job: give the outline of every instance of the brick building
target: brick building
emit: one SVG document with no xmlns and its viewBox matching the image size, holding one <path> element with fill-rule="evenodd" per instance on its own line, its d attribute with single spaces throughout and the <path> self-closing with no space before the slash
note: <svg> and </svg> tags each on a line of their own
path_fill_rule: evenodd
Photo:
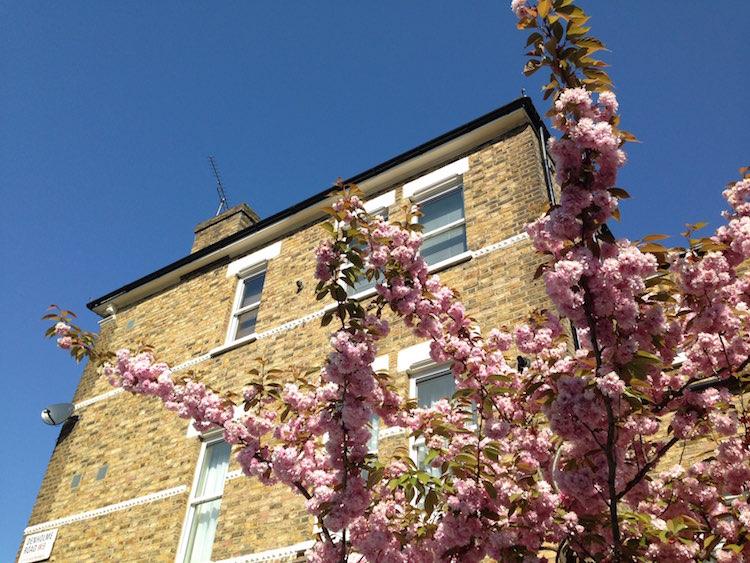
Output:
<svg viewBox="0 0 750 563">
<path fill-rule="evenodd" d="M 24 535 L 30 543 L 52 544 L 50 562 L 148 561 L 158 562 L 219 561 L 223 562 L 290 561 L 301 556 L 313 536 L 313 524 L 302 503 L 283 486 L 268 488 L 242 476 L 228 446 L 216 434 L 199 435 L 157 401 L 118 392 L 90 367 L 85 368 L 75 395 L 76 417 L 63 426 Z M 327 353 L 327 329 L 319 327 L 325 304 L 314 300 L 314 250 L 321 237 L 322 208 L 329 203 L 329 189 L 264 220 L 243 204 L 196 226 L 193 248 L 186 257 L 89 303 L 89 308 L 101 316 L 101 340 L 112 349 L 147 341 L 158 356 L 179 371 L 188 369 L 220 391 L 240 390 L 258 356 L 276 366 L 320 364 Z M 422 205 L 425 240 L 423 256 L 448 284 L 459 290 L 471 314 L 485 327 L 514 323 L 547 302 L 541 284 L 532 280 L 538 261 L 522 228 L 547 207 L 551 193 L 539 136 L 547 133 L 528 97 L 509 104 L 351 178 L 364 190 L 369 211 L 396 215 L 409 201 Z M 422 405 L 451 393 L 452 381 L 444 367 L 430 365 L 427 346 L 396 322 L 390 335 L 383 341 L 375 368 L 388 371 Z M 380 428 L 374 430 L 371 447 L 382 455 L 407 441 L 400 428 Z M 366 300 L 375 290 L 364 284 L 356 290 Z M 412 445 L 414 457 L 419 458 L 419 445 Z M 40 560 L 23 554 L 21 561 Z"/>
</svg>

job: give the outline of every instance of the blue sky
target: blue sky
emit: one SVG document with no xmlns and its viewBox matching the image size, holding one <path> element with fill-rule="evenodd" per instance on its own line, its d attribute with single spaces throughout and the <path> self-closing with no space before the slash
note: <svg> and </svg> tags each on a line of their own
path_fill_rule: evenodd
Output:
<svg viewBox="0 0 750 563">
<path fill-rule="evenodd" d="M 40 423 L 39 412 L 46 404 L 70 400 L 81 371 L 42 337 L 40 316 L 52 301 L 82 312 L 82 324 L 95 329 L 95 318 L 84 311 L 86 302 L 188 253 L 194 224 L 214 214 L 217 203 L 206 155 L 216 155 L 231 203 L 247 201 L 264 217 L 327 187 L 337 176 L 350 176 L 516 98 L 523 86 L 541 106 L 538 81 L 522 77 L 524 34 L 516 30 L 507 2 L 384 1 L 379 2 L 51 3 L 0 2 L 2 26 L 0 154 L 2 175 L 0 300 L 2 304 L 0 371 L 5 389 L 5 443 L 0 461 L 1 485 L 0 561 L 13 559 L 58 432 Z M 607 56 L 620 100 L 624 126 L 644 142 L 629 147 L 630 160 L 619 183 L 632 194 L 614 231 L 623 236 L 679 232 L 686 221 L 717 220 L 723 206 L 719 191 L 749 160 L 747 47 L 748 10 L 740 0 L 708 3 L 587 2 L 595 32 L 612 50 Z"/>
</svg>

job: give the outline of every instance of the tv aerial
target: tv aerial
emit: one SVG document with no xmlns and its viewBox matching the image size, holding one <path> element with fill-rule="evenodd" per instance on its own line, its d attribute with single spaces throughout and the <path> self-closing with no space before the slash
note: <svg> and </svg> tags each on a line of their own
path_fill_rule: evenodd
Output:
<svg viewBox="0 0 750 563">
<path fill-rule="evenodd" d="M 216 213 L 216 216 L 229 209 L 229 206 L 226 194 L 214 156 L 208 156 L 208 160 L 210 164 L 213 174 L 216 180 L 216 187 L 219 200 L 219 206 Z"/>
</svg>

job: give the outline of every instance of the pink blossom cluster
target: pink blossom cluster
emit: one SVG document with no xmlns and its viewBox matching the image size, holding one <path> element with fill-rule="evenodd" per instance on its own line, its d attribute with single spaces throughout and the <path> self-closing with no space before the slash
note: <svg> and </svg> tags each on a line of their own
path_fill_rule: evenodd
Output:
<svg viewBox="0 0 750 563">
<path fill-rule="evenodd" d="M 70 349 L 74 341 L 72 337 L 70 336 L 71 326 L 64 322 L 60 321 L 55 324 L 54 331 L 55 336 L 57 336 L 57 345 L 62 349 Z"/>
<path fill-rule="evenodd" d="M 523 20 L 533 16 L 534 12 L 530 8 L 528 5 L 528 0 L 512 0 L 511 5 L 511 9 L 514 13 L 520 20 Z"/>
<path fill-rule="evenodd" d="M 615 489 L 628 491 L 622 500 L 643 512 L 658 515 L 669 502 L 677 481 L 644 481 L 639 468 L 660 457 L 676 443 L 708 436 L 733 437 L 745 415 L 736 412 L 738 402 L 725 389 L 690 392 L 690 384 L 711 376 L 728 381 L 746 369 L 750 352 L 748 315 L 750 284 L 736 269 L 750 257 L 750 178 L 734 183 L 724 192 L 732 210 L 725 215 L 729 223 L 685 253 L 665 251 L 666 259 L 642 250 L 627 240 L 614 242 L 605 223 L 618 215 L 617 171 L 626 161 L 617 119 L 618 103 L 612 92 L 601 92 L 597 98 L 582 87 L 562 90 L 554 102 L 553 123 L 563 136 L 550 142 L 561 201 L 527 229 L 536 249 L 552 257 L 543 274 L 547 292 L 560 314 L 571 320 L 584 349 L 572 356 L 551 349 L 548 331 L 539 325 L 516 330 L 523 352 L 536 356 L 527 372 L 537 380 L 534 393 L 556 435 L 564 440 L 555 462 L 554 478 L 564 505 L 580 515 L 599 515 L 604 522 L 611 490 L 610 469 L 616 467 Z M 732 488 L 720 475 L 731 475 L 735 489 L 747 492 L 747 447 L 735 448 L 731 469 L 720 437 L 717 457 L 692 469 L 705 483 L 717 479 L 727 491 Z M 660 560 L 692 560 L 700 550 L 694 535 L 706 532 L 700 526 L 679 543 L 654 541 L 647 555 Z M 672 442 L 658 435 L 659 417 L 672 416 L 668 432 Z M 737 516 L 710 523 L 724 531 L 736 528 Z M 672 517 L 683 513 L 704 521 L 706 515 L 682 504 Z M 632 405 L 644 401 L 655 406 L 654 413 L 632 411 Z M 667 267 L 676 282 L 675 290 L 660 281 Z M 592 554 L 592 544 L 583 536 L 576 540 L 581 548 Z M 607 525 L 586 533 L 607 539 Z M 616 431 L 611 459 L 605 455 L 614 427 Z M 672 364 L 680 351 L 682 358 L 676 370 Z M 519 19 L 525 19 L 514 3 L 513 9 Z M 645 531 L 640 528 L 629 531 L 637 536 Z"/>
<path fill-rule="evenodd" d="M 521 389 L 522 381 L 518 372 L 507 364 L 503 354 L 512 344 L 512 335 L 501 331 L 491 331 L 485 341 L 453 291 L 441 283 L 438 276 L 429 276 L 427 264 L 419 254 L 421 238 L 417 232 L 374 218 L 352 223 L 367 240 L 366 267 L 382 273 L 385 280 L 376 286 L 379 298 L 420 337 L 431 339 L 431 358 L 438 363 L 449 362 L 458 388 L 467 392 L 464 405 L 441 400 L 429 408 L 400 411 L 394 416 L 373 405 L 373 409 L 390 423 L 405 427 L 418 434 L 437 454 L 432 463 L 437 466 L 454 461 L 467 451 L 473 451 L 492 474 L 497 495 L 490 495 L 484 485 L 475 479 L 454 481 L 455 492 L 446 497 L 446 511 L 437 519 L 434 533 L 421 537 L 415 533 L 403 542 L 404 522 L 412 512 L 408 504 L 381 486 L 373 490 L 373 502 L 367 513 L 352 522 L 351 548 L 370 561 L 434 561 L 434 554 L 458 553 L 462 561 L 479 561 L 488 554 L 503 559 L 515 550 L 524 549 L 532 558 L 546 541 L 559 540 L 570 526 L 570 517 L 564 521 L 558 518 L 559 499 L 549 482 L 541 476 L 540 469 L 549 463 L 554 451 L 549 431 L 524 425 L 528 412 L 526 401 L 506 392 L 495 396 L 496 409 L 480 408 L 477 414 L 467 404 L 481 404 L 486 393 L 500 380 L 505 388 Z M 340 385 L 346 380 L 364 394 L 372 383 L 364 376 L 360 381 L 356 366 L 365 365 L 373 359 L 375 353 L 347 334 L 336 333 L 332 342 L 334 351 L 326 367 L 324 378 Z M 551 318 L 548 326 L 530 338 L 516 337 L 528 345 L 535 339 L 539 352 L 563 333 L 559 322 Z M 456 435 L 447 443 L 433 431 L 438 421 L 461 429 L 473 426 L 478 415 L 482 420 L 483 433 L 463 432 Z M 510 463 L 482 455 L 487 446 L 515 459 Z M 358 203 L 345 198 L 343 209 L 355 217 L 363 217 Z M 391 518 L 382 520 L 373 529 L 372 514 L 389 514 Z M 532 476 L 533 487 L 520 488 L 516 481 Z M 524 502 L 528 510 L 515 512 L 512 502 Z M 495 521 L 483 516 L 482 512 L 499 515 Z M 329 370 L 351 366 L 346 374 Z M 330 263 L 336 263 L 338 258 L 322 257 Z M 363 415 L 356 420 L 357 425 L 366 422 Z M 324 561 L 323 548 L 316 556 Z"/>
<path fill-rule="evenodd" d="M 743 562 L 750 560 L 750 442 L 745 397 L 730 390 L 744 387 L 750 356 L 750 281 L 744 273 L 750 254 L 750 177 L 734 183 L 723 192 L 731 208 L 714 236 L 691 241 L 688 249 L 641 246 L 612 237 L 606 222 L 619 217 L 617 172 L 626 162 L 615 94 L 573 87 L 562 90 L 554 101 L 553 124 L 563 135 L 549 143 L 561 201 L 526 229 L 536 249 L 549 257 L 542 278 L 556 313 L 541 311 L 513 330 L 482 331 L 453 291 L 430 272 L 420 253 L 422 237 L 409 223 L 390 223 L 367 214 L 355 189 L 346 188 L 331 208 L 333 237 L 316 248 L 318 295 L 330 294 L 338 302 L 323 324 L 335 319 L 341 324 L 330 336 L 330 351 L 316 381 L 297 379 L 272 388 L 258 382 L 243 390 L 244 410 L 200 381 L 175 379 L 168 365 L 156 361 L 151 352 L 119 351 L 103 369 L 113 386 L 158 399 L 201 431 L 221 427 L 244 472 L 267 484 L 282 483 L 304 496 L 307 509 L 324 528 L 307 557 L 319 563 L 346 561 L 353 554 L 368 562 L 499 561 L 544 561 L 541 551 L 557 544 L 588 560 L 623 560 L 614 545 L 625 545 L 638 560 Z M 404 322 L 417 338 L 429 340 L 432 361 L 450 366 L 458 392 L 423 409 L 405 400 L 372 368 L 379 340 L 389 335 L 388 310 Z M 383 463 L 367 451 L 372 418 L 403 429 L 428 452 L 422 467 L 398 455 Z M 345 286 L 352 283 L 352 274 L 377 276 L 376 301 L 367 310 L 346 298 Z M 78 328 L 59 321 L 50 332 L 62 348 L 94 353 Z M 664 468 L 665 454 L 697 443 L 710 450 L 697 461 Z M 538 15 L 527 0 L 512 0 L 511 9 L 522 22 Z M 513 350 L 523 355 L 523 370 L 505 357 Z M 581 344 L 575 351 L 570 344 L 571 332 Z"/>
</svg>

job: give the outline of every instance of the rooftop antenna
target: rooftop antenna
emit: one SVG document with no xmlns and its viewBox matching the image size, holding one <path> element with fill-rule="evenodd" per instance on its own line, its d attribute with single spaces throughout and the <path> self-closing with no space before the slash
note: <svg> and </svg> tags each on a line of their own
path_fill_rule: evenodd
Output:
<svg viewBox="0 0 750 563">
<path fill-rule="evenodd" d="M 214 156 L 208 156 L 208 158 L 211 168 L 216 180 L 216 187 L 219 198 L 219 206 L 215 216 L 217 216 L 229 208 L 227 197 L 225 192 Z"/>
</svg>

